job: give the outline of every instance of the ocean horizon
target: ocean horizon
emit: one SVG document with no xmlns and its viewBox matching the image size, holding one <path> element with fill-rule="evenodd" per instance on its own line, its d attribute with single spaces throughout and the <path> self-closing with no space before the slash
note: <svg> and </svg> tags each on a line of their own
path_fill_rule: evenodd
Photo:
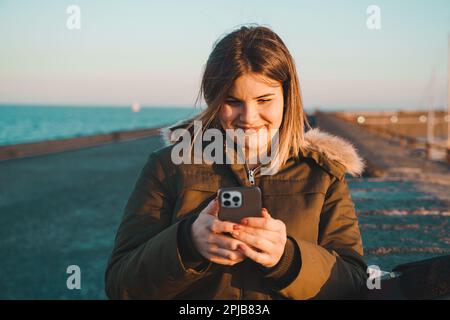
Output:
<svg viewBox="0 0 450 320">
<path fill-rule="evenodd" d="M 192 107 L 142 107 L 139 112 L 134 112 L 130 107 L 110 106 L 60 106 L 50 105 L 46 106 L 40 105 L 0 105 L 0 146 L 69 138 L 99 134 L 164 126 L 189 117 L 200 111 Z"/>
</svg>

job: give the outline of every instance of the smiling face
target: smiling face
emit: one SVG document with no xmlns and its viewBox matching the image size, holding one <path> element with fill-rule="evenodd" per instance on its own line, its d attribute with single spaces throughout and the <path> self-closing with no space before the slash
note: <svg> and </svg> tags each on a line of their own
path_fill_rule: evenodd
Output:
<svg viewBox="0 0 450 320">
<path fill-rule="evenodd" d="M 266 149 L 273 135 L 275 129 L 279 129 L 283 119 L 283 111 L 284 101 L 282 84 L 279 82 L 255 73 L 247 73 L 235 80 L 235 81 L 224 104 L 221 108 L 218 115 L 220 123 L 224 129 L 242 129 L 245 133 L 245 145 L 246 155 L 256 152 L 256 154 L 260 153 Z"/>
</svg>

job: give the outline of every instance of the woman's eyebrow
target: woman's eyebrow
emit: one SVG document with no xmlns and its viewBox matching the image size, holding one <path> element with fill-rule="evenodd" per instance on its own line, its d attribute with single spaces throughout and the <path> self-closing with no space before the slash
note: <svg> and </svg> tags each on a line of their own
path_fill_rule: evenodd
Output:
<svg viewBox="0 0 450 320">
<path fill-rule="evenodd" d="M 275 94 L 273 93 L 269 93 L 253 98 L 254 100 L 259 99 L 273 95 Z M 227 98 L 229 98 L 240 101 L 241 100 L 237 98 L 232 96 L 233 95 L 228 95 Z"/>
</svg>

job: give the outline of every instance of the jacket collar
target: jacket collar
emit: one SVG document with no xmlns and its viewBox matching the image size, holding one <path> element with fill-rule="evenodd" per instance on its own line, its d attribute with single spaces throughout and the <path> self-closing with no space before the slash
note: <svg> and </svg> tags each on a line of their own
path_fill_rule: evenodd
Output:
<svg viewBox="0 0 450 320">
<path fill-rule="evenodd" d="M 304 137 L 305 143 L 304 147 L 300 151 L 300 156 L 304 158 L 309 158 L 313 160 L 326 171 L 340 179 L 347 173 L 353 176 L 361 176 L 365 167 L 365 162 L 358 153 L 355 147 L 348 141 L 341 137 L 333 135 L 318 128 L 314 128 L 306 132 Z M 165 127 L 160 130 L 162 138 L 166 145 L 171 145 L 175 143 L 169 138 L 173 130 L 186 127 L 189 123 L 189 120 L 182 120 L 169 127 Z M 250 185 L 244 164 L 229 164 L 230 169 L 232 170 L 243 185 Z"/>
</svg>

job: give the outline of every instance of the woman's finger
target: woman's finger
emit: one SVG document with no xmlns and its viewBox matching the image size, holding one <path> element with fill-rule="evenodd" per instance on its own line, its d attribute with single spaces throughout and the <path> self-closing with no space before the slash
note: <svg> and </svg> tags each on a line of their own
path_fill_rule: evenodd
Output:
<svg viewBox="0 0 450 320">
<path fill-rule="evenodd" d="M 271 265 L 271 257 L 267 254 L 263 252 L 261 253 L 254 250 L 249 247 L 250 246 L 244 245 L 239 245 L 238 249 L 241 252 L 247 257 L 255 262 L 264 266 Z"/>
<path fill-rule="evenodd" d="M 224 249 L 235 251 L 238 249 L 238 245 L 242 243 L 242 242 L 232 237 L 221 234 L 211 234 L 208 239 L 208 243 L 211 245 L 214 245 Z"/>
<path fill-rule="evenodd" d="M 256 217 L 248 217 L 241 220 L 241 224 L 245 226 L 247 226 L 273 231 L 278 231 L 280 230 L 280 226 L 278 222 L 274 219 L 270 218 Z"/>
<path fill-rule="evenodd" d="M 233 231 L 232 234 L 233 237 L 263 252 L 268 253 L 272 252 L 274 248 L 274 243 L 273 243 L 265 238 L 260 236 L 256 236 L 242 231 Z"/>
<path fill-rule="evenodd" d="M 238 262 L 242 261 L 245 257 L 245 256 L 242 252 L 238 251 L 234 251 L 225 249 L 215 246 L 211 246 L 208 251 L 208 253 L 209 253 L 213 256 L 219 257 L 234 262 Z"/>
<path fill-rule="evenodd" d="M 240 224 L 242 225 L 273 231 L 279 231 L 285 229 L 285 225 L 284 224 L 281 220 L 277 219 L 273 219 L 270 214 L 266 208 L 262 208 L 261 213 L 261 217 L 248 217 L 241 220 Z"/>
<path fill-rule="evenodd" d="M 240 225 L 236 224 L 234 227 L 234 231 L 240 232 L 244 232 L 255 236 L 263 237 L 270 241 L 275 243 L 279 240 L 280 236 L 280 232 L 278 231 L 274 231 L 263 229 L 245 226 Z"/>
<path fill-rule="evenodd" d="M 271 216 L 266 208 L 262 208 L 262 217 L 265 218 L 271 218 Z"/>
<path fill-rule="evenodd" d="M 211 256 L 208 260 L 214 263 L 228 266 L 232 266 L 239 262 L 237 262 L 230 260 L 217 256 Z"/>
<path fill-rule="evenodd" d="M 227 221 L 223 221 L 216 219 L 212 221 L 210 225 L 210 231 L 214 233 L 231 233 L 234 229 L 234 223 Z"/>
</svg>

